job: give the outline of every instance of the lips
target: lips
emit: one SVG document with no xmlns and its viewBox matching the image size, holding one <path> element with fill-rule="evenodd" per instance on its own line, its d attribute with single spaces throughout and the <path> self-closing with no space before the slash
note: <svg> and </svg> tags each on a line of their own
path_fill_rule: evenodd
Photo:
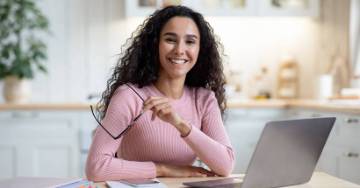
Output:
<svg viewBox="0 0 360 188">
<path fill-rule="evenodd" d="M 184 64 L 188 62 L 188 60 L 184 59 L 173 58 L 169 58 L 169 61 L 174 64 Z"/>
</svg>

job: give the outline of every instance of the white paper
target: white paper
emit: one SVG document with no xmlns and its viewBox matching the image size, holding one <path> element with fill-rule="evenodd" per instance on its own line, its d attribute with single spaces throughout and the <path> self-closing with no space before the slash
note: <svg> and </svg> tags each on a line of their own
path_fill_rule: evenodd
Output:
<svg viewBox="0 0 360 188">
<path fill-rule="evenodd" d="M 161 183 L 146 184 L 136 185 L 132 185 L 134 186 L 127 184 L 123 183 L 119 181 L 106 181 L 106 184 L 111 188 L 135 188 L 133 187 L 142 188 L 167 188 L 167 186 L 165 184 Z"/>
</svg>

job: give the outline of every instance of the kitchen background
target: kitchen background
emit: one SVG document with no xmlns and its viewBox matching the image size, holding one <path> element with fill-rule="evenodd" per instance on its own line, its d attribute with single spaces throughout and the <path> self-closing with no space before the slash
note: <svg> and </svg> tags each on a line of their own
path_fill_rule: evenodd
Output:
<svg viewBox="0 0 360 188">
<path fill-rule="evenodd" d="M 360 93 L 360 28 L 360 0 L 203 0 L 188 1 L 181 2 L 203 12 L 224 46 L 225 58 L 225 69 L 230 110 L 225 124 L 237 154 L 237 164 L 234 173 L 244 172 L 264 123 L 269 120 L 306 117 L 335 116 L 339 118 L 320 161 L 318 169 L 360 184 L 359 140 L 360 130 Z M 96 125 L 87 105 L 98 100 L 97 96 L 103 91 L 108 78 L 121 50 L 121 46 L 147 15 L 165 3 L 181 1 L 143 0 L 36 0 L 35 2 L 49 19 L 51 35 L 38 34 L 48 45 L 48 60 L 44 61 L 48 70 L 47 74 L 36 73 L 31 83 L 31 99 L 26 104 L 8 104 L 0 97 L 0 167 L 7 170 L 0 171 L 0 179 L 17 176 L 52 176 L 63 177 L 83 175 L 84 164 L 91 139 L 91 132 Z M 3 92 L 3 81 L 0 81 L 0 92 Z M 139 6 L 155 3 L 154 7 Z M 327 100 L 328 96 L 335 100 Z M 292 100 L 279 100 L 283 98 Z M 265 100 L 270 95 L 270 100 Z"/>
<path fill-rule="evenodd" d="M 225 60 L 227 70 L 231 70 L 234 77 L 228 79 L 230 83 L 238 82 L 245 96 L 253 96 L 255 91 L 251 91 L 249 84 L 264 66 L 268 69 L 269 85 L 272 95 L 276 97 L 277 75 L 279 66 L 283 58 L 290 56 L 299 64 L 299 91 L 298 96 L 302 98 L 310 98 L 317 97 L 317 82 L 321 74 L 341 72 L 341 75 L 335 75 L 335 80 L 339 82 L 340 86 L 348 86 L 350 82 L 349 61 L 349 1 L 326 0 L 322 1 L 305 0 L 304 2 L 311 2 L 311 10 L 304 11 L 300 17 L 290 11 L 281 14 L 267 10 L 261 10 L 261 1 L 256 1 L 255 8 L 245 11 L 239 16 L 228 16 L 223 12 L 211 12 L 205 15 L 223 44 L 226 56 Z M 38 4 L 49 18 L 51 35 L 43 37 L 48 45 L 48 59 L 46 63 L 49 74 L 36 74 L 32 84 L 32 95 L 31 102 L 86 102 L 89 95 L 98 94 L 104 90 L 105 84 L 111 73 L 111 68 L 117 60 L 120 49 L 130 35 L 143 20 L 147 13 L 140 10 L 126 10 L 126 3 L 136 3 L 131 1 L 117 0 L 63 0 L 59 1 L 37 0 Z M 340 57 L 341 66 L 333 66 Z"/>
</svg>

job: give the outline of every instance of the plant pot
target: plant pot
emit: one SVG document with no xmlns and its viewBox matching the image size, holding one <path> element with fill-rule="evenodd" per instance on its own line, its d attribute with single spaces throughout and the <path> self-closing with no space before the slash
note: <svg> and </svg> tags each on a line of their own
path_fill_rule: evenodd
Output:
<svg viewBox="0 0 360 188">
<path fill-rule="evenodd" d="M 31 95 L 31 85 L 30 80 L 26 79 L 19 79 L 18 77 L 14 76 L 9 76 L 4 79 L 3 97 L 4 95 L 5 102 L 10 103 L 25 103 L 30 101 Z"/>
</svg>

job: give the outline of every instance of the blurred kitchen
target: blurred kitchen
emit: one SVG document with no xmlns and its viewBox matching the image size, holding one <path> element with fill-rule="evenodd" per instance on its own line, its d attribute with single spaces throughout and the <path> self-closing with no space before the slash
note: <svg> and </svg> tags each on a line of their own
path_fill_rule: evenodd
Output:
<svg viewBox="0 0 360 188">
<path fill-rule="evenodd" d="M 234 173 L 244 173 L 265 122 L 271 120 L 310 117 L 334 116 L 338 118 L 318 165 L 318 169 L 341 178 L 360 184 L 360 16 L 360 0 L 192 0 L 35 0 L 37 6 L 49 21 L 49 32 L 34 33 L 47 45 L 47 59 L 42 62 L 47 72 L 43 73 L 38 69 L 34 69 L 34 78 L 8 87 L 10 80 L 0 74 L 0 92 L 4 94 L 0 99 L 0 168 L 0 179 L 17 176 L 49 176 L 66 177 L 83 175 L 84 164 L 91 139 L 91 132 L 97 125 L 90 113 L 89 104 L 97 103 L 121 51 L 121 47 L 143 21 L 145 17 L 158 8 L 171 4 L 185 4 L 203 13 L 224 46 L 225 73 L 227 81 L 226 90 L 229 108 L 225 124 L 236 152 L 237 161 Z M 0 68 L 5 69 L 1 64 L 8 66 L 6 55 L 2 53 L 0 59 Z M 1 38 L 0 51 L 4 50 L 6 41 Z M 0 11 L 4 11 L 5 0 L 0 3 Z M 10 88 L 15 93 L 11 94 L 3 88 Z M 5 25 L 0 25 L 2 31 Z"/>
</svg>

